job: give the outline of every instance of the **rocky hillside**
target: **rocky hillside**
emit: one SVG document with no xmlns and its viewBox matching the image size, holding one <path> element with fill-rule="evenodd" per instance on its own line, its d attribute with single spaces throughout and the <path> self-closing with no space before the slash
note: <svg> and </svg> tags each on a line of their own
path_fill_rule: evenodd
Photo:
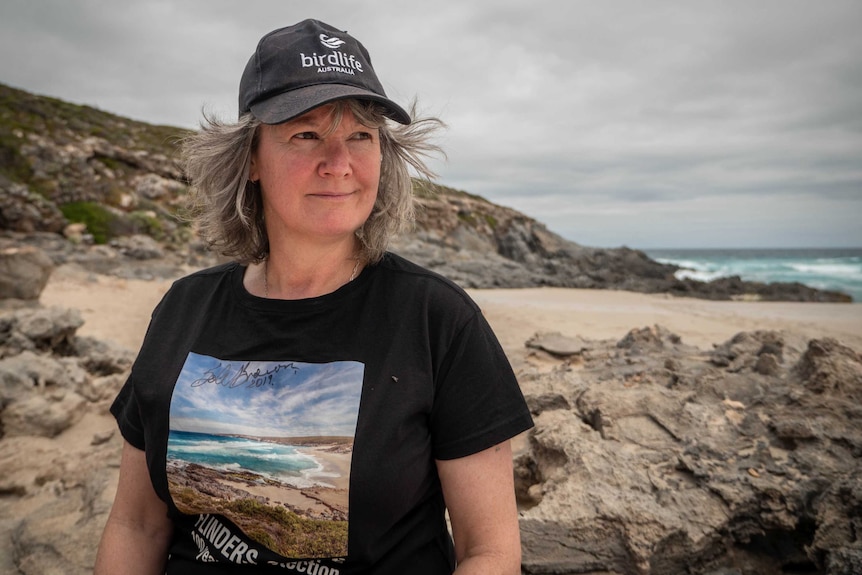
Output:
<svg viewBox="0 0 862 575">
<path fill-rule="evenodd" d="M 136 122 L 84 106 L 78 106 L 0 85 L 0 250 L 30 244 L 46 252 L 56 264 L 74 260 L 98 272 L 141 276 L 153 273 L 173 273 L 180 266 L 204 266 L 215 258 L 206 254 L 190 229 L 176 218 L 187 188 L 176 160 L 177 142 L 185 133 L 179 129 Z M 514 210 L 499 206 L 473 195 L 437 185 L 416 182 L 420 208 L 415 232 L 396 241 L 394 250 L 469 287 L 523 287 L 546 286 L 617 289 L 645 292 L 660 292 L 714 299 L 749 298 L 768 300 L 822 301 L 850 301 L 844 294 L 816 290 L 799 284 L 761 284 L 730 278 L 707 283 L 674 278 L 676 267 L 652 261 L 643 252 L 626 248 L 608 249 L 585 247 L 554 234 L 538 222 Z"/>
<path fill-rule="evenodd" d="M 175 161 L 176 145 L 183 132 L 175 128 L 155 126 L 129 120 L 87 107 L 38 96 L 0 85 L 0 184 L 4 193 L 0 211 L 0 228 L 25 233 L 41 231 L 61 234 L 70 222 L 85 223 L 95 243 L 103 244 L 114 238 L 143 233 L 162 241 L 182 241 L 188 234 L 179 233 L 174 214 L 185 189 L 181 171 Z"/>
</svg>

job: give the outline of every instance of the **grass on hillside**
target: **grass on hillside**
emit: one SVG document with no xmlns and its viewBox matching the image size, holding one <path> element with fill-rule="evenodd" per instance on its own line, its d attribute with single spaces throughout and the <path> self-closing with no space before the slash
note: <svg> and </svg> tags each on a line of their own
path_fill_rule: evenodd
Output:
<svg viewBox="0 0 862 575">
<path fill-rule="evenodd" d="M 97 136 L 118 147 L 171 157 L 177 152 L 178 139 L 189 132 L 181 128 L 153 125 L 124 118 L 89 106 L 72 104 L 55 98 L 35 95 L 0 83 L 0 174 L 11 180 L 30 185 L 33 175 L 28 163 L 20 152 L 23 134 L 36 134 L 61 144 Z"/>
</svg>

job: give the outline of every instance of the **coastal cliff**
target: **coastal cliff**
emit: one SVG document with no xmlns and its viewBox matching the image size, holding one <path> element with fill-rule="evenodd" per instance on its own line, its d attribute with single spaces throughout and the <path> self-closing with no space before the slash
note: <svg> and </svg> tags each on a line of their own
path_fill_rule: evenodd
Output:
<svg viewBox="0 0 862 575">
<path fill-rule="evenodd" d="M 169 276 L 189 267 L 200 267 L 215 262 L 188 225 L 178 219 L 187 187 L 176 156 L 178 142 L 188 132 L 175 127 L 155 126 L 0 85 L 0 250 L 30 246 L 43 251 L 57 264 L 75 262 L 96 272 L 136 277 Z M 392 250 L 447 276 L 467 288 L 515 288 L 544 286 L 625 290 L 649 293 L 665 293 L 710 299 L 755 299 L 771 301 L 850 301 L 846 294 L 819 290 L 795 283 L 760 283 L 743 281 L 736 277 L 704 282 L 674 277 L 678 267 L 653 261 L 643 251 L 622 247 L 612 249 L 589 247 L 564 239 L 530 217 L 471 194 L 418 180 L 415 184 L 418 208 L 415 230 L 394 242 Z"/>
</svg>

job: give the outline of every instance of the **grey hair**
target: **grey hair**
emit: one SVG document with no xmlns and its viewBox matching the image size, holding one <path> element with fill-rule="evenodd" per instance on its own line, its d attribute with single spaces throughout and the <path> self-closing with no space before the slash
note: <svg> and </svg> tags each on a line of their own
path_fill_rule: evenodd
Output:
<svg viewBox="0 0 862 575">
<path fill-rule="evenodd" d="M 236 123 L 223 122 L 205 113 L 200 130 L 185 138 L 181 143 L 182 159 L 190 187 L 188 215 L 198 226 L 198 233 L 211 249 L 244 263 L 258 262 L 267 258 L 269 249 L 259 185 L 249 181 L 250 160 L 257 144 L 259 121 L 250 114 L 243 114 Z M 415 119 L 407 126 L 387 121 L 382 107 L 372 102 L 349 99 L 336 102 L 330 131 L 335 129 L 346 111 L 350 111 L 361 124 L 379 129 L 382 160 L 377 199 L 369 217 L 356 233 L 361 245 L 360 258 L 366 263 L 375 263 L 382 257 L 394 235 L 408 228 L 414 222 L 413 183 L 409 170 L 411 166 L 422 179 L 432 180 L 435 176 L 423 160 L 434 153 L 444 155 L 440 147 L 430 141 L 433 134 L 445 125 L 441 120 L 431 117 Z M 410 109 L 410 116 L 416 118 L 416 103 Z"/>
</svg>

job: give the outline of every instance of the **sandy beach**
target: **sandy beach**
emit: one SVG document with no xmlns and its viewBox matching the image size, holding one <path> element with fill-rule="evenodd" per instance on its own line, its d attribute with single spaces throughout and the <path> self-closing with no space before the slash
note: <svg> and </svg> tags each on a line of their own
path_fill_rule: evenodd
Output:
<svg viewBox="0 0 862 575">
<path fill-rule="evenodd" d="M 591 339 L 620 339 L 630 330 L 658 324 L 679 335 L 685 343 L 706 349 L 725 341 L 740 331 L 769 330 L 783 331 L 807 338 L 832 337 L 857 350 L 862 349 L 862 304 L 795 303 L 781 302 L 715 301 L 619 291 L 551 288 L 470 290 L 470 294 L 479 304 L 507 351 L 520 350 L 527 339 L 537 332 L 550 331 Z M 114 342 L 136 351 L 144 336 L 152 310 L 172 283 L 168 280 L 146 281 L 97 276 L 64 265 L 55 272 L 41 297 L 41 304 L 79 309 L 85 322 L 78 333 Z"/>
<path fill-rule="evenodd" d="M 706 349 L 725 341 L 742 331 L 768 330 L 783 331 L 808 338 L 832 337 L 855 349 L 862 349 L 862 304 L 731 301 L 712 301 L 659 294 L 643 294 L 623 291 L 550 288 L 529 289 L 470 290 L 470 294 L 480 306 L 507 350 L 521 348 L 526 340 L 538 331 L 556 331 L 568 336 L 578 336 L 588 339 L 620 339 L 631 329 L 660 325 L 679 335 L 685 343 Z"/>
<path fill-rule="evenodd" d="M 324 449 L 310 448 L 302 448 L 300 451 L 312 457 L 322 465 L 322 471 L 314 476 L 315 480 L 330 487 L 319 485 L 313 487 L 299 489 L 288 486 L 252 485 L 247 483 L 224 481 L 227 483 L 242 489 L 255 496 L 263 496 L 275 503 L 284 504 L 291 508 L 305 510 L 310 509 L 312 513 L 321 514 L 328 508 L 338 509 L 346 514 L 349 507 L 348 494 L 351 453 L 332 453 Z"/>
</svg>

